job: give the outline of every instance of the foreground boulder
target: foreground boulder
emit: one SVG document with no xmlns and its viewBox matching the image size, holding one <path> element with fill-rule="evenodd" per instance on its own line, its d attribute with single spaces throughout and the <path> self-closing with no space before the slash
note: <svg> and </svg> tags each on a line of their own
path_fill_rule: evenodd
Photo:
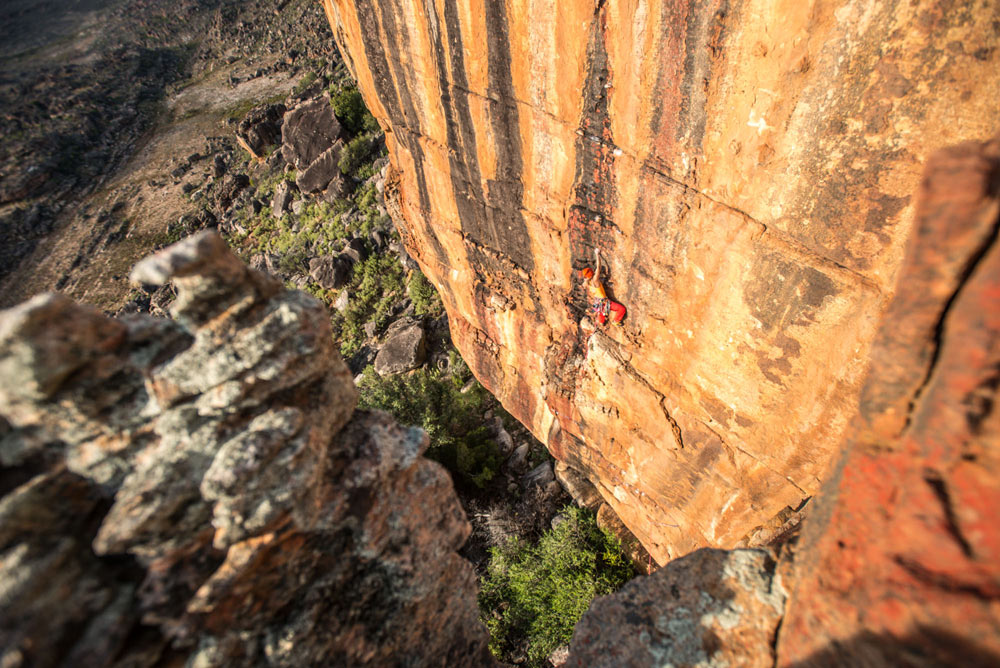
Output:
<svg viewBox="0 0 1000 668">
<path fill-rule="evenodd" d="M 766 550 L 741 550 L 729 551 L 704 549 L 672 562 L 652 575 L 635 578 L 615 594 L 595 600 L 575 629 L 567 668 L 634 668 L 652 666 L 683 666 L 687 668 L 708 668 L 716 666 L 741 666 L 749 668 L 769 668 L 775 664 L 773 641 L 783 614 L 786 594 L 775 571 L 776 563 Z"/>
<path fill-rule="evenodd" d="M 241 264 L 217 235 L 200 233 L 138 264 L 132 278 L 150 286 L 173 280 L 178 292 L 169 320 L 140 316 L 112 319 L 58 295 L 42 295 L 0 315 L 0 666 L 161 665 L 166 662 L 202 666 L 279 665 L 489 665 L 485 629 L 478 623 L 473 570 L 456 552 L 470 531 L 445 469 L 421 457 L 428 438 L 419 430 L 398 426 L 385 413 L 354 411 L 357 395 L 348 369 L 335 351 L 325 308 L 315 300 Z"/>
<path fill-rule="evenodd" d="M 928 165 L 919 199 L 915 226 L 897 288 L 873 347 L 872 363 L 857 416 L 850 428 L 847 450 L 804 527 L 794 573 L 794 589 L 779 641 L 781 666 L 868 665 L 905 665 L 918 655 L 926 665 L 1000 666 L 1000 403 L 1000 243 L 1000 138 L 984 144 L 968 143 L 940 152 Z"/>
</svg>

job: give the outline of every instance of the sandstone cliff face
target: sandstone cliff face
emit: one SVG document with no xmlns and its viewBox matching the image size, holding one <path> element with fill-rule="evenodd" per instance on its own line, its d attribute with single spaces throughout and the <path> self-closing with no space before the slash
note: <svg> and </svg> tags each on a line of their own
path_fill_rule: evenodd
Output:
<svg viewBox="0 0 1000 668">
<path fill-rule="evenodd" d="M 924 159 L 939 147 L 995 133 L 1000 85 L 1000 37 L 992 3 L 827 1 L 503 2 L 323 0 L 338 42 L 371 108 L 385 129 L 398 184 L 387 189 L 393 214 L 412 254 L 443 295 L 456 344 L 480 380 L 563 461 L 586 473 L 659 563 L 701 546 L 733 546 L 749 531 L 815 493 L 854 413 L 876 326 L 892 294 L 903 250 L 912 226 L 913 194 Z M 591 263 L 595 247 L 603 252 L 610 293 L 630 310 L 623 329 L 588 334 L 579 324 L 586 307 L 575 270 Z"/>
<path fill-rule="evenodd" d="M 419 429 L 399 427 L 385 413 L 353 412 L 357 397 L 348 368 L 335 351 L 325 307 L 304 293 L 285 291 L 275 279 L 243 266 L 216 235 L 204 232 L 140 263 L 132 278 L 148 285 L 173 280 L 179 292 L 169 320 L 134 315 L 116 321 L 58 295 L 43 295 L 0 314 L 0 606 L 0 666 L 188 665 L 196 666 L 419 665 L 488 665 L 485 629 L 478 621 L 473 570 L 456 552 L 470 531 L 445 469 L 420 456 L 428 441 Z"/>
<path fill-rule="evenodd" d="M 760 550 L 698 551 L 594 604 L 575 630 L 569 665 L 657 666 L 666 663 L 691 666 L 758 665 L 800 668 L 834 666 L 1000 666 L 1000 523 L 1000 424 L 997 397 L 1000 375 L 1000 138 L 984 144 L 968 143 L 945 150 L 930 162 L 919 197 L 914 229 L 900 274 L 899 287 L 872 346 L 872 365 L 837 473 L 826 483 L 794 552 L 786 551 L 777 567 Z"/>
</svg>

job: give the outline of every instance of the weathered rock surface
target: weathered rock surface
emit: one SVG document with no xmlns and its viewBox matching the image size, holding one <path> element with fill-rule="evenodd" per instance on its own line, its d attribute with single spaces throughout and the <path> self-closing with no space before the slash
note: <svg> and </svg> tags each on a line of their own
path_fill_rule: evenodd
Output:
<svg viewBox="0 0 1000 668">
<path fill-rule="evenodd" d="M 566 668 L 644 668 L 648 666 L 669 666 L 707 668 L 721 666 L 772 667 L 774 663 L 773 641 L 783 613 L 786 594 L 775 571 L 776 563 L 766 550 L 724 550 L 703 549 L 672 562 L 652 575 L 635 578 L 614 595 L 596 599 L 575 629 Z"/>
<path fill-rule="evenodd" d="M 288 210 L 295 195 L 296 187 L 287 181 L 282 181 L 275 189 L 271 205 L 272 211 L 272 215 L 277 218 Z"/>
<path fill-rule="evenodd" d="M 583 475 L 569 467 L 564 462 L 557 462 L 554 468 L 555 477 L 577 505 L 595 511 L 603 504 L 603 498 L 591 482 Z"/>
<path fill-rule="evenodd" d="M 296 178 L 296 184 L 301 191 L 308 193 L 324 191 L 336 177 L 341 176 L 338 164 L 343 146 L 343 141 L 338 141 L 321 153 L 316 159 L 300 170 Z M 342 186 L 337 188 L 342 191 Z"/>
<path fill-rule="evenodd" d="M 1000 66 L 992 8 L 988 3 L 953 6 L 931 0 L 873 5 L 863 0 L 758 3 L 488 3 L 464 8 L 453 3 L 323 0 L 338 43 L 386 137 L 393 165 L 385 184 L 386 204 L 410 253 L 442 294 L 454 341 L 477 376 L 557 457 L 590 477 L 606 500 L 661 564 L 701 546 L 729 546 L 819 489 L 855 412 L 877 324 L 889 301 L 914 218 L 912 200 L 923 161 L 938 147 L 996 132 Z M 594 248 L 602 250 L 611 295 L 629 308 L 624 328 L 588 336 L 578 325 L 587 308 L 574 270 L 593 263 Z"/>
<path fill-rule="evenodd" d="M 795 585 L 779 642 L 780 666 L 868 665 L 906 665 L 918 656 L 929 665 L 1000 665 L 1000 412 L 997 401 L 1000 360 L 1000 138 L 986 144 L 967 143 L 942 152 L 929 164 L 919 201 L 914 230 L 895 295 L 873 346 L 871 367 L 858 414 L 850 427 L 848 449 L 805 524 L 795 564 Z"/>
<path fill-rule="evenodd" d="M 305 293 L 285 291 L 277 280 L 242 265 L 215 234 L 200 233 L 137 265 L 132 279 L 147 285 L 173 280 L 178 292 L 169 320 L 140 316 L 112 319 L 58 295 L 43 295 L 0 314 L 0 655 L 2 666 L 178 665 L 207 666 L 274 665 L 489 665 L 485 631 L 478 621 L 473 570 L 456 552 L 470 531 L 445 469 L 420 457 L 428 441 L 421 431 L 396 425 L 385 413 L 354 412 L 356 397 L 348 369 L 335 351 L 325 308 Z"/>
<path fill-rule="evenodd" d="M 323 287 L 329 289 L 338 289 L 346 285 L 349 281 L 352 264 L 349 259 L 339 256 L 323 256 L 310 259 L 309 266 L 310 276 Z"/>
<path fill-rule="evenodd" d="M 259 155 L 263 153 L 266 148 L 275 144 L 281 140 L 281 128 L 286 110 L 285 105 L 280 103 L 254 108 L 240 122 L 237 129 L 239 134 L 253 151 Z"/>
<path fill-rule="evenodd" d="M 383 376 L 403 373 L 417 368 L 423 364 L 426 354 L 426 334 L 422 326 L 418 323 L 413 323 L 388 335 L 386 342 L 375 357 L 374 366 L 376 372 Z"/>
<path fill-rule="evenodd" d="M 761 550 L 699 550 L 595 603 L 575 630 L 570 665 L 660 666 L 665 665 L 774 665 L 792 668 L 839 666 L 992 666 L 1000 664 L 1000 522 L 1000 420 L 996 402 L 1000 360 L 1000 138 L 984 144 L 966 143 L 938 153 L 929 164 L 918 199 L 915 227 L 899 277 L 898 288 L 873 344 L 871 367 L 843 457 L 803 524 L 801 540 L 793 550 L 784 550 L 778 569 Z M 731 558 L 740 560 L 739 588 L 725 572 Z M 764 594 L 740 598 L 740 590 Z M 779 525 L 796 519 L 793 509 Z"/>
<path fill-rule="evenodd" d="M 321 97 L 308 101 L 285 113 L 282 125 L 282 155 L 286 162 L 292 165 L 298 170 L 305 170 L 337 141 L 341 132 L 341 128 L 334 114 L 328 97 Z"/>
</svg>

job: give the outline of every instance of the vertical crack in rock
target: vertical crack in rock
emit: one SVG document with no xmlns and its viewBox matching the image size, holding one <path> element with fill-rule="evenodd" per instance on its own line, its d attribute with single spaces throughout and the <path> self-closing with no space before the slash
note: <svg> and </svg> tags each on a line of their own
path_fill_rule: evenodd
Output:
<svg viewBox="0 0 1000 668">
<path fill-rule="evenodd" d="M 615 148 L 608 107 L 608 90 L 612 84 L 606 47 L 606 11 L 599 6 L 591 24 L 586 53 L 586 69 L 585 84 L 582 93 L 583 103 L 575 147 L 576 165 L 572 194 L 574 199 L 569 208 L 567 223 L 571 264 L 576 270 L 594 264 L 593 250 L 600 249 L 606 258 L 616 247 L 617 242 L 614 218 L 616 200 L 615 189 Z"/>
<path fill-rule="evenodd" d="M 931 469 L 926 469 L 923 473 L 923 479 L 930 486 L 941 505 L 949 531 L 961 548 L 964 555 L 968 558 L 974 557 L 972 548 L 968 540 L 963 534 L 955 513 L 955 507 L 950 497 L 946 481 L 939 472 Z"/>
</svg>

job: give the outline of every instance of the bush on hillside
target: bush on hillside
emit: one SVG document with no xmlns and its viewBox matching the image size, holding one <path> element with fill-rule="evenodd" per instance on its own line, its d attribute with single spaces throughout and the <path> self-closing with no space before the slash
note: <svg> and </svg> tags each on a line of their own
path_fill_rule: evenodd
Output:
<svg viewBox="0 0 1000 668">
<path fill-rule="evenodd" d="M 491 558 L 481 582 L 479 604 L 482 617 L 491 634 L 490 649 L 499 660 L 512 663 L 523 650 L 530 666 L 542 666 L 552 651 L 570 641 L 574 627 L 595 597 L 612 593 L 634 576 L 634 571 L 618 540 L 608 532 L 598 527 L 593 513 L 570 505 L 562 511 L 563 521 L 545 534 L 534 545 L 517 538 L 510 539 L 504 544 L 491 550 Z"/>
<path fill-rule="evenodd" d="M 414 270 L 409 279 L 407 287 L 409 297 L 413 303 L 416 315 L 420 316 L 427 315 L 434 317 L 439 316 L 443 311 L 443 306 L 437 292 L 421 271 Z"/>
<path fill-rule="evenodd" d="M 353 138 L 344 148 L 342 152 L 337 166 L 343 175 L 353 175 L 365 162 L 366 158 L 371 154 L 375 147 L 376 141 L 375 135 L 371 134 L 364 134 Z"/>
<path fill-rule="evenodd" d="M 345 86 L 331 95 L 331 102 L 335 115 L 346 130 L 352 136 L 364 133 L 373 133 L 381 131 L 376 119 L 369 112 L 359 91 L 354 86 Z"/>
</svg>

